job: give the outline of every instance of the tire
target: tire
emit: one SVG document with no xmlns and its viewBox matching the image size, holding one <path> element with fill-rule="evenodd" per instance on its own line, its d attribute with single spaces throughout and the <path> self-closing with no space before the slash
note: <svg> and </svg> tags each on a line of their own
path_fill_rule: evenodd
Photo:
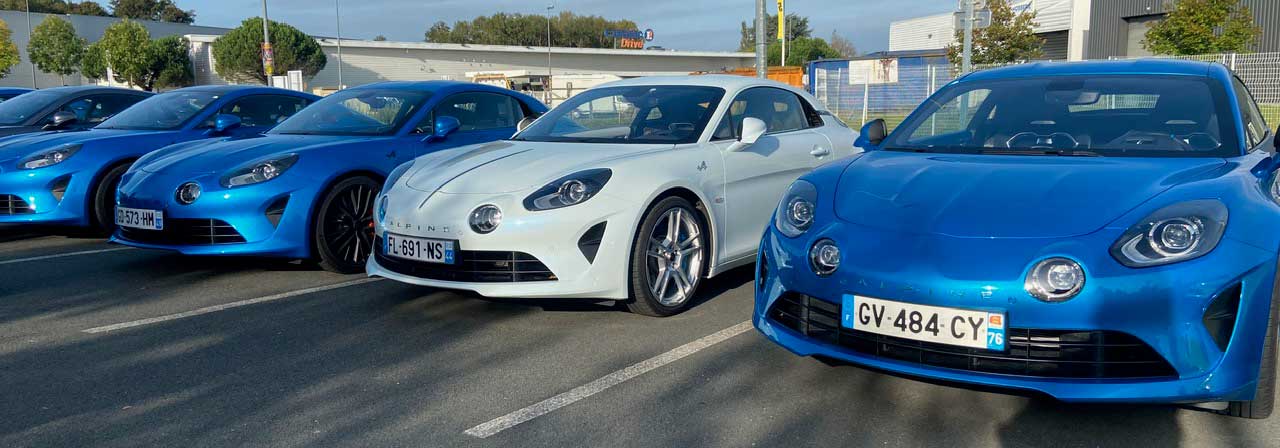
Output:
<svg viewBox="0 0 1280 448">
<path fill-rule="evenodd" d="M 115 229 L 115 205 L 116 193 L 123 175 L 130 167 L 132 163 L 124 163 L 110 168 L 99 179 L 93 190 L 88 212 L 91 223 L 91 232 L 110 235 Z"/>
<path fill-rule="evenodd" d="M 325 270 L 343 274 L 361 273 L 365 271 L 365 263 L 373 248 L 374 237 L 373 220 L 374 202 L 381 190 L 381 183 L 370 178 L 361 176 L 343 180 L 330 188 L 320 203 L 313 220 L 313 243 L 320 267 Z"/>
<path fill-rule="evenodd" d="M 629 286 L 632 298 L 626 306 L 633 313 L 657 317 L 671 316 L 684 311 L 692 302 L 705 271 L 708 258 L 708 235 L 707 226 L 700 212 L 687 200 L 677 197 L 668 197 L 655 204 L 647 211 L 634 240 L 630 260 Z M 672 226 L 672 220 L 678 221 L 676 225 Z"/>
<path fill-rule="evenodd" d="M 1251 419 L 1267 419 L 1273 411 L 1275 398 L 1275 389 L 1277 377 L 1277 318 L 1280 313 L 1280 307 L 1277 302 L 1277 298 L 1280 294 L 1280 278 L 1277 278 L 1273 293 L 1271 306 L 1264 339 L 1262 360 L 1260 365 L 1254 399 L 1250 401 L 1233 401 L 1228 403 L 1228 408 L 1222 413 L 1230 416 Z"/>
</svg>

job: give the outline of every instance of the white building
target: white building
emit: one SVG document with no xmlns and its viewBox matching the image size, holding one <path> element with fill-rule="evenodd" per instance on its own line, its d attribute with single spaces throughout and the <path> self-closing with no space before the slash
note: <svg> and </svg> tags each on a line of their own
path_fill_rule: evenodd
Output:
<svg viewBox="0 0 1280 448">
<path fill-rule="evenodd" d="M 1028 10 L 1036 12 L 1034 32 L 1045 41 L 1043 48 L 1046 60 L 1079 60 L 1084 58 L 1091 6 L 1091 0 L 1013 0 L 1014 13 Z M 965 0 L 958 0 L 953 11 L 892 22 L 890 26 L 889 51 L 934 50 L 949 47 L 955 40 L 956 32 L 963 24 Z"/>
</svg>

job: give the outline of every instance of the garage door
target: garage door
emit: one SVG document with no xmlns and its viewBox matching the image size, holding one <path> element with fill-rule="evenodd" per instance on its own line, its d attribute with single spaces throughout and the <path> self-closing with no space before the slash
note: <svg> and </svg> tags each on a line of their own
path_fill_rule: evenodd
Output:
<svg viewBox="0 0 1280 448">
<path fill-rule="evenodd" d="M 1125 55 L 1129 57 L 1137 57 L 1152 56 L 1151 52 L 1142 47 L 1142 43 L 1148 30 L 1150 25 L 1154 25 L 1159 20 L 1163 19 L 1164 15 L 1153 15 L 1149 16 L 1135 17 L 1125 19 L 1127 23 L 1127 42 Z"/>
</svg>

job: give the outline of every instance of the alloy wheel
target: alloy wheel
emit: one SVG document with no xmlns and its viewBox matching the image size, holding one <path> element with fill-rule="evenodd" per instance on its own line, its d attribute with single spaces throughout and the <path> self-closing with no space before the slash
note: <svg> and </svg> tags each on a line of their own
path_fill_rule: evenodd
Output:
<svg viewBox="0 0 1280 448">
<path fill-rule="evenodd" d="M 648 287 L 653 296 L 662 306 L 675 307 L 688 301 L 700 280 L 703 263 L 703 236 L 696 218 L 691 211 L 681 208 L 674 208 L 667 211 L 655 224 L 650 234 L 646 256 Z"/>
</svg>

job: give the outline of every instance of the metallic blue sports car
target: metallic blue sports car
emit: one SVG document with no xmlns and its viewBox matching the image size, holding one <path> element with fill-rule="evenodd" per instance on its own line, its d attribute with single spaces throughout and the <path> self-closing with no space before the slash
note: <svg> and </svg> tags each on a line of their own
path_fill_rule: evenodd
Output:
<svg viewBox="0 0 1280 448">
<path fill-rule="evenodd" d="M 915 377 L 1043 393 L 1064 401 L 1186 403 L 1240 417 L 1266 418 L 1273 407 L 1277 352 L 1277 253 L 1280 245 L 1276 142 L 1246 86 L 1222 65 L 1171 61 L 1130 61 L 1026 65 L 971 73 L 939 90 L 889 135 L 882 120 L 868 123 L 859 138 L 865 154 L 821 167 L 790 186 L 763 237 L 759 258 L 753 323 L 767 338 L 800 355 L 861 365 Z"/>
<path fill-rule="evenodd" d="M 404 173 L 396 167 L 423 154 L 448 148 L 508 138 L 522 120 L 545 113 L 546 107 L 532 98 L 506 89 L 472 83 L 433 81 L 425 82 L 383 82 L 344 90 L 326 97 L 258 138 L 179 144 L 157 151 L 139 160 L 125 176 L 118 191 L 116 211 L 120 227 L 112 240 L 129 246 L 173 250 L 190 255 L 249 255 L 318 260 L 322 268 L 345 273 L 362 272 L 373 243 L 373 203 L 387 178 Z"/>
<path fill-rule="evenodd" d="M 0 104 L 0 136 L 16 135 L 51 130 L 80 130 L 93 127 L 133 105 L 153 95 L 149 92 L 122 88 L 94 86 L 64 86 L 31 91 L 8 88 L 0 89 L 0 98 L 4 99 Z"/>
<path fill-rule="evenodd" d="M 141 156 L 164 146 L 194 140 L 221 139 L 260 134 L 319 98 L 314 95 L 276 88 L 240 86 L 213 86 L 181 89 L 150 97 L 109 118 L 91 129 L 46 132 L 10 137 L 0 141 L 0 223 L 94 227 L 109 231 L 116 221 L 114 202 L 115 191 L 122 175 Z M 41 95 L 37 91 L 18 98 Z"/>
</svg>

